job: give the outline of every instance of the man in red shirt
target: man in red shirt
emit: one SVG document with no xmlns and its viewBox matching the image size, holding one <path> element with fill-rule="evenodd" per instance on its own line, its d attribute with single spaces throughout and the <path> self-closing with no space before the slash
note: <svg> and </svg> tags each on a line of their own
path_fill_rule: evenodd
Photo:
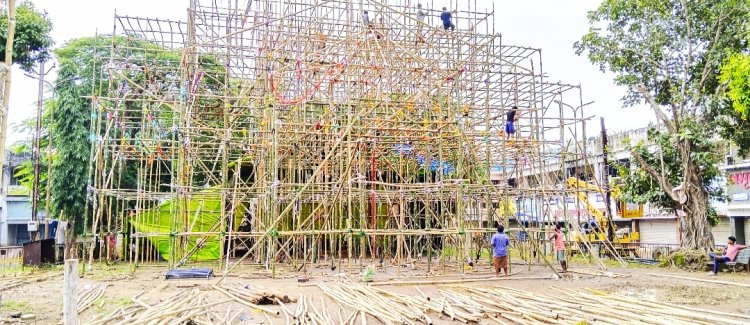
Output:
<svg viewBox="0 0 750 325">
<path fill-rule="evenodd" d="M 565 250 L 564 235 L 561 229 L 560 224 L 556 224 L 555 228 L 554 233 L 549 239 L 550 241 L 554 240 L 554 247 L 557 255 L 557 259 L 560 263 L 562 268 L 562 272 L 567 272 L 567 266 Z"/>
<path fill-rule="evenodd" d="M 720 265 L 725 262 L 734 261 L 740 249 L 741 250 L 747 246 L 736 244 L 736 238 L 733 236 L 728 237 L 728 238 L 728 243 L 724 251 L 724 255 L 718 256 L 714 253 L 709 253 L 709 257 L 714 260 L 714 266 L 713 271 L 708 273 L 708 275 L 713 276 L 717 275 Z"/>
</svg>

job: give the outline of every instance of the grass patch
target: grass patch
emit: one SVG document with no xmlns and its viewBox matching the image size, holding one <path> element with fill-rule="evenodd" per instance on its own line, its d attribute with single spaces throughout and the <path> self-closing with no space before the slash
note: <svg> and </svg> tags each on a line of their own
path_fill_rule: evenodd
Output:
<svg viewBox="0 0 750 325">
<path fill-rule="evenodd" d="M 19 301 L 11 299 L 0 299 L 0 312 L 26 312 L 30 311 L 31 307 L 29 303 L 25 301 Z"/>
<path fill-rule="evenodd" d="M 95 313 L 99 315 L 103 315 L 111 313 L 113 310 L 128 307 L 133 304 L 132 300 L 129 298 L 122 297 L 118 298 L 102 298 L 93 303 L 91 308 L 93 309 Z"/>
</svg>

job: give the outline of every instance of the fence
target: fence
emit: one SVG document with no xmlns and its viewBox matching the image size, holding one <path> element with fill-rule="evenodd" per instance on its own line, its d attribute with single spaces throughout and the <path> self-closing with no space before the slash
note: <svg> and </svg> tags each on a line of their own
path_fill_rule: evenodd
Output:
<svg viewBox="0 0 750 325">
<path fill-rule="evenodd" d="M 23 251 L 23 246 L 8 246 L 6 247 L 0 247 L 0 269 L 12 268 L 16 268 L 21 267 L 22 263 Z"/>
</svg>

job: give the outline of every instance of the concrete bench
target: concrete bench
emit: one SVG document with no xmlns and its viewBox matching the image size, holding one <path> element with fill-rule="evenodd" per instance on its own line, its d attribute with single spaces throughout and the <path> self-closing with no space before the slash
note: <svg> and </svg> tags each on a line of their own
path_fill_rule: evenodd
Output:
<svg viewBox="0 0 750 325">
<path fill-rule="evenodd" d="M 748 269 L 748 272 L 750 272 L 750 267 L 747 266 L 750 264 L 750 247 L 740 250 L 734 261 L 725 262 L 724 264 L 729 267 L 732 267 L 733 271 L 738 264 L 743 267 Z M 712 268 L 714 264 L 714 261 L 710 261 L 706 264 Z"/>
</svg>

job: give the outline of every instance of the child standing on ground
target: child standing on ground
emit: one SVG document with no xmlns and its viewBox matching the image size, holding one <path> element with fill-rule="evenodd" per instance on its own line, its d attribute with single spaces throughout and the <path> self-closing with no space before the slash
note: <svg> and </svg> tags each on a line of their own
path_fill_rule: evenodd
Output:
<svg viewBox="0 0 750 325">
<path fill-rule="evenodd" d="M 561 229 L 560 224 L 556 224 L 554 233 L 549 239 L 550 241 L 554 240 L 554 246 L 556 253 L 557 259 L 560 263 L 562 268 L 562 272 L 567 272 L 567 266 L 565 250 L 564 235 Z"/>
</svg>

